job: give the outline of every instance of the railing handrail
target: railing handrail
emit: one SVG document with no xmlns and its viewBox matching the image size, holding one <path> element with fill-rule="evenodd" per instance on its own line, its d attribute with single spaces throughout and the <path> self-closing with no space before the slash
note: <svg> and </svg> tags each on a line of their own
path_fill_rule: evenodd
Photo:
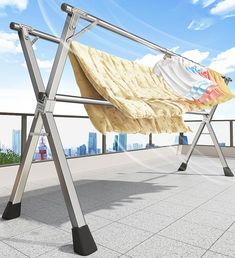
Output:
<svg viewBox="0 0 235 258">
<path fill-rule="evenodd" d="M 32 113 L 16 112 L 0 112 L 0 115 L 11 116 L 33 116 L 36 114 Z M 74 118 L 89 118 L 89 116 L 77 115 L 58 114 L 54 114 L 55 117 L 59 117 Z M 212 119 L 212 121 L 217 122 L 228 122 L 230 121 L 235 122 L 235 118 L 233 119 L 227 118 L 225 119 Z M 199 119 L 186 119 L 183 121 L 188 122 L 201 122 L 201 120 Z"/>
<path fill-rule="evenodd" d="M 32 113 L 20 113 L 16 112 L 18 113 L 12 112 L 0 112 L 0 115 L 9 116 L 33 116 L 36 114 Z M 54 114 L 54 117 L 59 117 L 74 118 L 89 118 L 89 116 L 75 115 L 58 114 Z"/>
<path fill-rule="evenodd" d="M 213 119 L 210 121 L 215 122 L 235 122 L 235 119 Z M 192 119 L 187 119 L 183 121 L 186 122 L 200 122 L 202 121 L 198 119 L 192 120 L 194 119 L 190 120 Z"/>
<path fill-rule="evenodd" d="M 27 117 L 32 117 L 36 114 L 32 113 L 16 112 L 15 112 L 0 112 L 0 116 L 17 116 L 21 117 L 21 144 L 22 142 L 21 149 L 21 153 L 23 153 L 23 149 L 26 142 L 27 132 Z M 235 121 L 235 119 L 212 119 L 212 122 L 229 122 L 230 126 L 230 147 L 234 146 L 233 141 L 234 137 L 233 136 L 233 124 Z M 90 117 L 88 116 L 74 115 L 58 114 L 53 115 L 58 118 L 74 118 L 87 119 Z M 106 135 L 102 135 L 102 154 L 106 153 Z M 188 123 L 199 123 L 202 121 L 198 119 L 186 119 L 185 122 Z M 153 147 L 152 136 L 152 134 L 149 134 L 149 143 L 148 141 L 149 146 Z M 183 133 L 180 137 L 182 138 Z M 174 145 L 170 145 L 168 146 L 172 146 Z"/>
</svg>

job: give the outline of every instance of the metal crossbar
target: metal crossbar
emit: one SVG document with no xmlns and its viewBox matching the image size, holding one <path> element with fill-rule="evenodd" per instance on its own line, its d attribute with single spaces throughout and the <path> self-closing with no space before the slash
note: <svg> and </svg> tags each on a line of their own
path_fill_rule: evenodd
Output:
<svg viewBox="0 0 235 258">
<path fill-rule="evenodd" d="M 10 29 L 17 30 L 36 98 L 37 104 L 34 117 L 30 131 L 22 157 L 22 161 L 20 165 L 9 201 L 3 215 L 3 219 L 13 219 L 20 216 L 22 198 L 33 159 L 33 157 L 43 126 L 51 149 L 53 158 L 72 226 L 72 232 L 74 251 L 81 255 L 88 255 L 96 251 L 97 248 L 88 226 L 85 221 L 77 196 L 68 164 L 64 154 L 63 148 L 53 114 L 55 103 L 60 102 L 112 106 L 108 101 L 81 97 L 57 94 L 58 89 L 72 39 L 82 34 L 95 26 L 99 26 L 153 49 L 171 55 L 179 55 L 169 50 L 122 29 L 72 6 L 63 3 L 61 7 L 67 14 L 62 34 L 60 38 L 54 36 L 35 29 L 29 26 L 16 23 L 10 23 Z M 43 39 L 58 44 L 57 50 L 53 65 L 48 82 L 47 87 L 45 87 L 42 78 L 32 45 L 36 42 L 37 39 Z M 188 162 L 200 136 L 205 126 L 207 126 L 223 166 L 225 175 L 229 177 L 233 175 L 227 164 L 219 145 L 217 138 L 210 123 L 217 106 L 216 106 L 208 113 L 204 111 L 198 112 L 188 112 L 191 114 L 203 115 L 203 119 L 186 159 L 182 164 L 179 170 L 185 170 Z M 92 23 L 77 33 L 75 33 L 76 27 L 79 17 Z M 30 36 L 36 37 L 31 41 Z M 226 77 L 227 82 L 232 79 Z"/>
</svg>

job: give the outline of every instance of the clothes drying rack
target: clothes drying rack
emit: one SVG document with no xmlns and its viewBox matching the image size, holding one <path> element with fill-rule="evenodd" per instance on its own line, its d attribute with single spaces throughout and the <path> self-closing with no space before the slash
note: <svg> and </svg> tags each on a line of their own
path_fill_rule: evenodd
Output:
<svg viewBox="0 0 235 258">
<path fill-rule="evenodd" d="M 67 15 L 61 37 L 60 38 L 35 29 L 29 26 L 12 22 L 9 27 L 18 32 L 19 38 L 33 87 L 37 102 L 35 113 L 29 135 L 23 152 L 22 159 L 15 181 L 11 195 L 2 217 L 8 220 L 19 217 L 21 212 L 21 203 L 24 190 L 33 159 L 34 152 L 36 148 L 43 126 L 45 130 L 51 150 L 60 183 L 72 226 L 72 234 L 74 251 L 81 255 L 89 255 L 97 250 L 96 245 L 88 226 L 85 221 L 75 189 L 70 171 L 64 152 L 60 137 L 53 114 L 55 103 L 60 102 L 100 105 L 112 105 L 107 101 L 74 96 L 62 95 L 57 93 L 60 81 L 68 54 L 71 41 L 78 37 L 95 26 L 98 26 L 141 44 L 147 47 L 171 56 L 175 55 L 179 55 L 169 50 L 107 22 L 84 11 L 64 3 L 61 8 Z M 223 167 L 225 176 L 234 176 L 229 167 L 221 150 L 214 131 L 211 125 L 211 121 L 217 107 L 218 106 L 214 106 L 209 113 L 204 111 L 198 112 L 188 112 L 191 114 L 203 115 L 203 119 L 184 162 L 180 166 L 179 171 L 186 170 L 191 155 L 205 126 L 207 126 Z M 43 82 L 39 67 L 34 52 L 33 45 L 38 39 L 42 39 L 59 44 L 46 88 Z M 80 31 L 76 33 L 75 30 L 79 19 L 83 19 L 89 22 L 89 25 L 85 27 Z M 228 77 L 224 77 L 226 83 L 232 80 Z"/>
</svg>

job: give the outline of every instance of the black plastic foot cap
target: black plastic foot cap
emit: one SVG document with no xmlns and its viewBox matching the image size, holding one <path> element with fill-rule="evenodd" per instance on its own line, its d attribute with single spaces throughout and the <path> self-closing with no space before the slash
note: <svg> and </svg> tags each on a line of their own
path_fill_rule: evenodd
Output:
<svg viewBox="0 0 235 258">
<path fill-rule="evenodd" d="M 187 164 L 186 163 L 182 163 L 178 169 L 178 171 L 185 171 L 187 168 Z"/>
<path fill-rule="evenodd" d="M 72 232 L 73 242 L 74 252 L 80 255 L 85 256 L 89 255 L 93 253 L 97 250 L 97 247 L 89 229 L 88 225 L 86 225 L 79 228 L 78 227 L 72 228 Z"/>
<path fill-rule="evenodd" d="M 12 202 L 8 202 L 8 203 L 2 216 L 3 219 L 8 220 L 9 220 L 19 217 L 21 212 L 21 203 L 19 203 L 13 204 Z"/>
<path fill-rule="evenodd" d="M 224 167 L 223 169 L 224 171 L 224 175 L 229 177 L 233 177 L 234 175 L 229 167 Z"/>
</svg>

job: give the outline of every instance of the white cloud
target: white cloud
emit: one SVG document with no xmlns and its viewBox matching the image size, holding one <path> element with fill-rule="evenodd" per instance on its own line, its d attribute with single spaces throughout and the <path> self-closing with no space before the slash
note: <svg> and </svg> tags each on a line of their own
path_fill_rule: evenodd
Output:
<svg viewBox="0 0 235 258">
<path fill-rule="evenodd" d="M 209 55 L 210 54 L 207 50 L 207 52 L 201 52 L 201 51 L 197 49 L 193 49 L 193 50 L 186 51 L 181 54 L 181 55 L 190 59 L 198 63 L 200 63 L 206 59 Z"/>
<path fill-rule="evenodd" d="M 217 0 L 204 0 L 202 4 L 203 6 L 203 8 L 205 8 L 209 6 L 215 2 Z"/>
<path fill-rule="evenodd" d="M 225 19 L 230 18 L 235 16 L 235 14 L 229 14 L 224 16 L 223 15 L 223 19 Z"/>
<path fill-rule="evenodd" d="M 28 4 L 28 0 L 0 0 L 0 7 L 2 8 L 6 8 L 4 7 L 8 6 L 16 8 L 21 11 L 26 9 Z"/>
<path fill-rule="evenodd" d="M 212 61 L 209 67 L 223 74 L 225 74 L 230 73 L 235 71 L 235 47 L 234 47 L 222 52 L 215 57 Z"/>
<path fill-rule="evenodd" d="M 49 70 L 51 69 L 53 64 L 53 60 L 43 60 L 37 59 L 39 67 L 39 68 Z"/>
<path fill-rule="evenodd" d="M 17 33 L 8 33 L 0 31 L 0 54 L 5 53 L 9 53 L 16 54 L 22 52 L 21 46 L 20 46 Z"/>
<path fill-rule="evenodd" d="M 194 30 L 198 31 L 200 30 L 204 30 L 210 27 L 213 23 L 212 19 L 206 18 L 202 18 L 204 19 L 196 20 L 192 20 L 188 26 L 187 28 L 190 30 Z"/>
<path fill-rule="evenodd" d="M 224 0 L 220 1 L 220 2 L 216 4 L 216 6 L 211 9 L 210 12 L 213 15 L 222 15 L 222 16 L 230 13 L 235 10 L 235 0 Z"/>
<path fill-rule="evenodd" d="M 50 70 L 51 70 L 53 64 L 53 60 L 47 60 L 37 59 L 37 62 L 40 69 L 44 69 L 49 71 Z M 26 68 L 27 67 L 25 62 L 21 64 L 23 65 L 22 66 Z"/>
<path fill-rule="evenodd" d="M 136 59 L 135 62 L 136 62 L 143 65 L 153 68 L 157 62 L 161 60 L 163 58 L 164 54 L 152 55 L 154 54 L 147 54 L 140 59 Z"/>
<path fill-rule="evenodd" d="M 146 54 L 146 55 L 139 59 L 136 59 L 135 62 L 136 62 L 143 65 L 153 68 L 157 62 L 161 60 L 164 56 L 164 54 L 159 54 L 155 55 L 151 54 Z M 170 50 L 170 51 L 175 52 L 180 48 L 177 46 L 171 49 Z"/>
<path fill-rule="evenodd" d="M 192 4 L 197 4 L 198 3 L 202 4 L 203 8 L 205 8 L 209 6 L 215 2 L 217 1 L 215 0 L 192 0 Z"/>
</svg>

